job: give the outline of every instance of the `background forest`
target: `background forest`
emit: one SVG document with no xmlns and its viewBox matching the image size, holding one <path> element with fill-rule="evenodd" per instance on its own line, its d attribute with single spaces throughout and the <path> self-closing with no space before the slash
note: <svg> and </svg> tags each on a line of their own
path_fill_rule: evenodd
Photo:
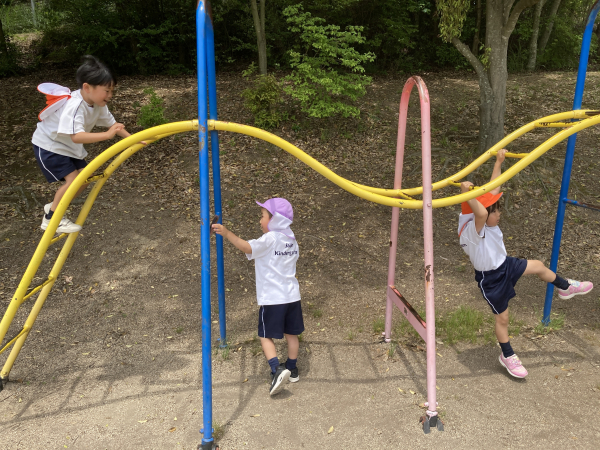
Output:
<svg viewBox="0 0 600 450">
<path fill-rule="evenodd" d="M 91 53 L 110 63 L 117 72 L 123 74 L 180 74 L 195 71 L 195 31 L 194 2 L 183 0 L 0 0 L 0 76 L 15 74 L 25 68 L 19 66 L 14 41 L 20 33 L 38 32 L 33 64 L 50 63 L 61 65 L 72 65 L 78 63 L 82 54 Z M 257 14 L 264 7 L 264 45 L 268 70 L 289 69 L 291 61 L 290 50 L 299 49 L 300 44 L 284 14 L 285 8 L 302 3 L 303 10 L 327 24 L 339 26 L 342 31 L 348 27 L 360 27 L 364 40 L 354 46 L 362 54 L 372 53 L 375 57 L 363 63 L 367 73 L 390 72 L 408 72 L 443 69 L 471 69 L 471 65 L 452 44 L 442 41 L 439 25 L 440 14 L 435 0 L 266 0 L 212 0 L 218 70 L 239 70 L 258 60 L 259 41 L 256 34 Z M 581 39 L 591 0 L 542 0 L 535 5 L 523 10 L 509 40 L 507 65 L 508 71 L 570 69 L 576 66 Z M 438 2 L 438 4 L 466 4 L 467 11 L 460 38 L 485 63 L 486 0 Z M 597 40 L 598 30 L 593 40 L 592 57 L 598 59 Z"/>
</svg>

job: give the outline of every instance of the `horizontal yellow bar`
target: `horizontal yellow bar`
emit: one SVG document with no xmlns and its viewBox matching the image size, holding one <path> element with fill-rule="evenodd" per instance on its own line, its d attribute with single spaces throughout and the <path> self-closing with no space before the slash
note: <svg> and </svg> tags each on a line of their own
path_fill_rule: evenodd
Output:
<svg viewBox="0 0 600 450">
<path fill-rule="evenodd" d="M 45 286 L 53 281 L 53 277 L 49 276 L 42 284 L 36 287 L 23 297 L 22 301 L 26 300 L 40 290 Z"/>
<path fill-rule="evenodd" d="M 506 152 L 505 155 L 505 157 L 512 158 L 521 159 L 527 156 L 530 153 L 516 153 Z M 498 152 L 497 151 L 493 151 L 492 153 L 493 155 L 497 155 Z"/>
<path fill-rule="evenodd" d="M 68 235 L 69 234 L 63 233 L 58 236 L 54 238 L 50 241 L 50 244 L 52 244 L 67 237 Z"/>
<path fill-rule="evenodd" d="M 1 354 L 9 348 L 13 343 L 17 341 L 19 337 L 20 337 L 27 332 L 27 329 L 25 327 L 13 338 L 1 349 L 0 350 L 0 354 Z"/>
<path fill-rule="evenodd" d="M 88 178 L 88 179 L 85 180 L 85 183 L 88 184 L 103 178 L 105 177 L 105 176 L 104 172 L 103 174 L 96 175 Z"/>
</svg>

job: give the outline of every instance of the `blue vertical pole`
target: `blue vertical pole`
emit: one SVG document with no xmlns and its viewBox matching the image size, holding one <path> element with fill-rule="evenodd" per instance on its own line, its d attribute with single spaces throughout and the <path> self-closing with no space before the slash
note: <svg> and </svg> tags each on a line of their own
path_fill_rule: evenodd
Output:
<svg viewBox="0 0 600 450">
<path fill-rule="evenodd" d="M 556 272 L 558 263 L 564 221 L 565 211 L 567 203 L 572 167 L 574 156 L 577 134 L 573 134 L 568 139 L 562 178 L 553 243 L 550 266 L 550 270 Z M 600 0 L 598 0 L 594 5 L 588 17 L 586 28 L 583 37 L 575 92 L 573 106 L 573 110 L 577 110 L 581 108 L 589 55 L 590 46 L 594 23 L 600 7 Z M 548 283 L 545 300 L 542 323 L 548 325 L 550 321 L 550 317 L 554 287 L 551 283 Z"/>
<path fill-rule="evenodd" d="M 214 31 L 210 12 L 209 12 L 206 31 L 206 50 L 208 81 L 209 105 L 209 116 L 211 120 L 217 120 L 217 102 L 216 79 L 215 54 L 214 47 Z M 224 269 L 223 250 L 223 237 L 216 234 L 218 299 L 219 311 L 220 337 L 221 347 L 227 346 L 226 335 L 226 320 L 225 297 Z M 213 177 L 214 205 L 215 215 L 219 216 L 219 223 L 222 223 L 221 173 L 220 175 L 219 144 L 218 132 L 214 129 L 210 134 Z"/>
<path fill-rule="evenodd" d="M 210 238 L 209 197 L 209 170 L 207 132 L 207 83 L 205 42 L 206 36 L 206 17 L 205 0 L 199 0 L 197 5 L 196 16 L 198 101 L 199 156 L 200 203 L 201 245 L 201 257 L 202 333 L 202 380 L 203 410 L 202 449 L 212 447 L 212 377 L 211 344 L 211 305 L 210 286 L 211 282 L 210 273 Z"/>
</svg>

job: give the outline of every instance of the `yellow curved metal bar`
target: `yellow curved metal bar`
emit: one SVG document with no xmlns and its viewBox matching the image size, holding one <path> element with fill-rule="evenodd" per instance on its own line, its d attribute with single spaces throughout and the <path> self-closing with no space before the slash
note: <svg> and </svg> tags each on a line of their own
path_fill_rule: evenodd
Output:
<svg viewBox="0 0 600 450">
<path fill-rule="evenodd" d="M 496 188 L 514 176 L 554 146 L 571 135 L 588 127 L 600 123 L 600 115 L 588 117 L 585 110 L 577 110 L 552 115 L 532 122 L 520 128 L 507 136 L 460 171 L 444 180 L 433 184 L 433 189 L 437 190 L 455 184 L 457 180 L 461 180 L 511 142 L 535 128 L 538 123 L 543 122 L 547 123 L 572 119 L 583 119 L 557 133 L 528 154 L 511 154 L 520 159 L 519 161 L 493 181 L 461 194 L 432 200 L 432 206 L 436 208 L 454 205 L 477 197 Z M 424 203 L 420 200 L 397 198 L 401 196 L 409 196 L 422 194 L 422 187 L 396 190 L 371 187 L 352 182 L 336 174 L 328 168 L 292 144 L 269 132 L 250 126 L 234 123 L 209 120 L 208 125 L 209 130 L 213 130 L 234 132 L 258 138 L 274 144 L 291 154 L 340 187 L 357 196 L 376 203 L 388 206 L 410 209 L 422 209 Z"/>
<path fill-rule="evenodd" d="M 28 294 L 26 293 L 49 246 L 66 235 L 54 236 L 58 225 L 68 206 L 81 186 L 88 184 L 91 177 L 97 180 L 87 198 L 76 221 L 77 224 L 83 225 L 100 190 L 113 172 L 129 157 L 146 146 L 138 142 L 142 141 L 151 142 L 176 133 L 198 130 L 198 120 L 167 124 L 145 130 L 122 140 L 110 147 L 99 155 L 84 168 L 65 193 L 38 246 L 0 323 L 0 342 L 4 339 L 18 309 L 23 302 L 37 291 L 41 290 L 21 332 L 3 347 L 3 351 L 14 342 L 13 348 L 0 373 L 0 378 L 7 378 L 14 362 L 50 291 L 62 268 L 79 233 L 72 233 L 66 236 L 66 241 L 46 281 Z M 108 166 L 101 175 L 93 176 L 94 172 L 116 155 L 117 156 Z"/>
<path fill-rule="evenodd" d="M 208 129 L 213 130 L 235 132 L 258 138 L 271 143 L 281 148 L 291 154 L 334 183 L 349 192 L 359 197 L 373 202 L 390 206 L 406 207 L 403 202 L 418 202 L 413 200 L 394 199 L 370 192 L 357 186 L 352 182 L 336 174 L 328 168 L 292 144 L 277 136 L 264 130 L 249 126 L 230 122 L 225 122 L 208 120 Z"/>
</svg>

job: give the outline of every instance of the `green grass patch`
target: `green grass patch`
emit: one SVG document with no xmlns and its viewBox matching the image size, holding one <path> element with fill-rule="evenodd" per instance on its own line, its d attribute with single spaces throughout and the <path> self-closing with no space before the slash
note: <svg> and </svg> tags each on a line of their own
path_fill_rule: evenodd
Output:
<svg viewBox="0 0 600 450">
<path fill-rule="evenodd" d="M 391 342 L 388 351 L 388 356 L 389 358 L 393 357 L 394 354 L 396 349 L 397 345 L 395 342 Z"/>
<path fill-rule="evenodd" d="M 380 333 L 384 331 L 385 325 L 385 320 L 382 318 L 377 318 L 373 323 L 373 332 L 376 333 Z"/>
<path fill-rule="evenodd" d="M 449 344 L 453 344 L 460 341 L 468 341 L 475 343 L 484 325 L 484 316 L 482 312 L 468 306 L 461 305 L 456 310 L 445 316 L 440 316 L 436 321 L 436 325 L 437 335 L 441 337 Z"/>
<path fill-rule="evenodd" d="M 230 358 L 230 349 L 228 344 L 226 347 L 222 349 L 221 354 L 223 360 L 229 360 Z"/>
<path fill-rule="evenodd" d="M 322 317 L 322 311 L 320 309 L 316 309 L 312 311 L 312 314 L 314 318 L 318 318 Z"/>
<path fill-rule="evenodd" d="M 219 421 L 213 421 L 213 429 L 214 427 L 213 437 L 215 441 L 219 441 L 224 437 L 226 426 Z"/>
<path fill-rule="evenodd" d="M 553 331 L 557 331 L 563 328 L 565 320 L 565 315 L 561 313 L 551 313 L 550 322 L 546 327 L 541 321 L 541 317 L 538 321 L 538 323 L 534 330 L 535 333 L 541 335 L 545 335 Z"/>
</svg>

